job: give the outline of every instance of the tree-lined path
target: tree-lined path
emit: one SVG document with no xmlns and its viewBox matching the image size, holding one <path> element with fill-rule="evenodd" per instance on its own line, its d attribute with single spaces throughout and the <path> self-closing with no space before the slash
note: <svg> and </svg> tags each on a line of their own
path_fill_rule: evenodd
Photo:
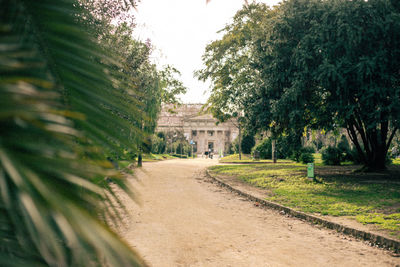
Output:
<svg viewBox="0 0 400 267">
<path fill-rule="evenodd" d="M 249 202 L 211 183 L 204 175 L 204 168 L 217 163 L 217 160 L 203 159 L 199 158 L 192 160 L 174 160 L 151 163 L 145 163 L 142 170 L 135 170 L 138 179 L 130 178 L 140 193 L 141 207 L 125 198 L 130 218 L 128 224 L 120 231 L 122 235 L 144 258 L 152 266 L 395 266 L 400 264 L 399 258 L 392 257 L 388 252 L 377 248 L 373 248 L 359 241 L 339 235 L 332 231 L 312 226 L 299 220 L 280 215 L 277 211 L 260 209 Z"/>
</svg>

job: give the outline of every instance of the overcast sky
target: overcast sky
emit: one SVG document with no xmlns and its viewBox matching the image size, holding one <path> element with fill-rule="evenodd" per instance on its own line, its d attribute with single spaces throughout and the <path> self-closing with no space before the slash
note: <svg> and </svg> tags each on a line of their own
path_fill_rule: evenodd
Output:
<svg viewBox="0 0 400 267">
<path fill-rule="evenodd" d="M 204 103 L 209 95 L 207 91 L 210 85 L 199 81 L 193 77 L 193 72 L 201 68 L 202 64 L 201 58 L 207 44 L 221 36 L 217 32 L 230 22 L 235 13 L 242 7 L 244 0 L 213 0 L 206 4 L 206 0 L 141 0 L 137 7 L 136 18 L 137 26 L 136 33 L 136 37 L 144 41 L 149 38 L 157 49 L 153 54 L 153 58 L 158 65 L 170 64 L 177 68 L 182 74 L 181 79 L 188 90 L 187 94 L 181 97 L 184 103 Z M 256 2 L 263 2 L 269 5 L 273 5 L 279 2 L 279 0 L 260 0 Z"/>
</svg>

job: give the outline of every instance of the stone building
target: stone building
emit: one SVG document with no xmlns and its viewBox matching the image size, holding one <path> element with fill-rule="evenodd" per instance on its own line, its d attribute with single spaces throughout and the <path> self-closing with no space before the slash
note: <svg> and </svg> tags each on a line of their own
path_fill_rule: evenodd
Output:
<svg viewBox="0 0 400 267">
<path fill-rule="evenodd" d="M 239 132 L 234 123 L 228 122 L 216 124 L 217 120 L 210 115 L 201 113 L 202 104 L 184 104 L 174 109 L 172 105 L 164 105 L 159 117 L 156 131 L 161 132 L 182 132 L 186 139 L 190 142 L 192 141 L 195 153 L 200 154 L 211 149 L 214 153 L 227 152 L 231 143 L 235 140 Z"/>
</svg>

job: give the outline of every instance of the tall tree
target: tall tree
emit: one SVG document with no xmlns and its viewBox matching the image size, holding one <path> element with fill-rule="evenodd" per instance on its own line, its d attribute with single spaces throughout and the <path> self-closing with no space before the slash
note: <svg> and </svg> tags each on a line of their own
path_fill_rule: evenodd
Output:
<svg viewBox="0 0 400 267">
<path fill-rule="evenodd" d="M 398 7 L 393 1 L 381 0 L 362 1 L 334 0 L 330 1 L 316 0 L 288 0 L 271 10 L 252 4 L 245 7 L 235 16 L 234 22 L 225 28 L 225 34 L 222 39 L 209 45 L 203 58 L 206 68 L 198 73 L 201 79 L 210 78 L 214 85 L 208 105 L 213 112 L 223 118 L 233 113 L 232 109 L 243 108 L 248 127 L 257 130 L 272 130 L 273 134 L 301 133 L 306 128 L 324 128 L 328 130 L 341 127 L 346 128 L 366 168 L 371 170 L 384 169 L 387 152 L 391 142 L 399 127 L 400 115 L 399 81 L 400 39 L 400 23 Z"/>
<path fill-rule="evenodd" d="M 253 36 L 257 34 L 262 20 L 266 20 L 266 15 L 270 12 L 268 8 L 265 4 L 254 4 L 244 5 L 242 9 L 233 17 L 233 22 L 221 30 L 224 34 L 221 40 L 217 40 L 207 45 L 205 52 L 202 58 L 205 65 L 205 68 L 196 72 L 196 76 L 201 80 L 211 80 L 213 87 L 209 98 L 203 108 L 209 112 L 221 122 L 229 120 L 235 124 L 239 130 L 239 143 L 241 143 L 241 133 L 245 123 L 244 116 L 245 116 L 248 104 L 253 97 L 254 88 L 259 86 L 262 82 L 259 75 L 259 71 L 253 67 L 253 63 L 254 57 L 252 56 Z M 239 146 L 239 158 L 241 158 L 241 145 Z"/>
<path fill-rule="evenodd" d="M 300 126 L 332 128 L 337 127 L 346 128 L 367 169 L 374 170 L 384 169 L 387 152 L 393 137 L 399 127 L 400 111 L 399 83 L 400 43 L 400 15 L 392 6 L 389 1 L 379 0 L 366 1 L 358 0 L 354 1 L 342 0 L 329 1 L 311 0 L 294 0 L 286 2 L 280 6 L 280 15 L 276 17 L 264 35 L 269 37 L 258 48 L 258 63 L 264 66 L 262 75 L 266 85 L 265 90 L 274 122 L 283 129 L 293 128 L 296 123 Z"/>
</svg>

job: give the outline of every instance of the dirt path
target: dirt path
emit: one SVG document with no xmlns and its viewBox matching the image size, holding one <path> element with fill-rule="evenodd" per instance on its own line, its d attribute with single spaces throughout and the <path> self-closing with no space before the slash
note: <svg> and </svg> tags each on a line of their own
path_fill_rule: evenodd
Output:
<svg viewBox="0 0 400 267">
<path fill-rule="evenodd" d="M 209 182 L 203 174 L 204 168 L 217 162 L 216 160 L 199 159 L 191 160 L 173 160 L 154 163 L 145 163 L 142 171 L 136 171 L 137 179 L 130 178 L 141 195 L 142 207 L 131 201 L 125 200 L 130 216 L 126 227 L 120 229 L 121 234 L 144 258 L 152 266 L 295 266 L 400 266 L 400 258 L 393 257 L 386 251 L 368 246 L 362 242 L 337 234 L 332 231 L 319 228 L 295 219 L 282 216 L 276 211 L 260 209 L 249 202 Z"/>
</svg>

